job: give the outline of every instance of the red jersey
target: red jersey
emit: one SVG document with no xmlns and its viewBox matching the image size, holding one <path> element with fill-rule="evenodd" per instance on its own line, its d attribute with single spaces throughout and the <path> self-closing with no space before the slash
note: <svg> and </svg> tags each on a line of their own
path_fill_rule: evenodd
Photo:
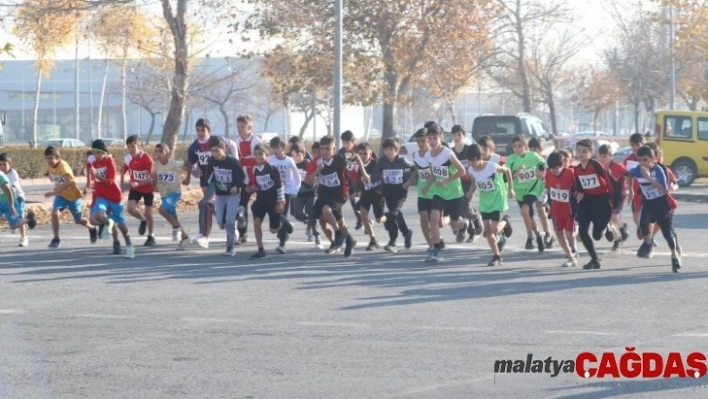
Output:
<svg viewBox="0 0 708 399">
<path fill-rule="evenodd" d="M 575 175 L 572 169 L 564 168 L 557 177 L 548 169 L 545 174 L 545 186 L 548 190 L 551 203 L 551 214 L 554 218 L 558 218 L 569 215 L 572 215 L 571 202 L 575 194 Z"/>
<path fill-rule="evenodd" d="M 611 175 L 618 183 L 618 188 L 622 191 L 622 195 L 624 198 L 624 190 L 625 184 L 627 177 L 627 168 L 622 164 L 616 163 L 618 162 L 611 161 L 608 169 Z"/>
<path fill-rule="evenodd" d="M 149 181 L 150 184 L 141 186 L 136 188 L 131 188 L 131 190 L 142 193 L 150 193 L 154 192 L 154 188 L 150 174 L 153 167 L 153 160 L 149 154 L 143 151 L 139 156 L 133 156 L 129 154 L 124 158 L 123 172 L 128 172 L 132 182 L 140 182 Z"/>
<path fill-rule="evenodd" d="M 314 174 L 317 168 L 317 161 L 322 157 L 318 156 L 316 157 L 314 157 L 311 162 L 307 165 L 306 170 L 306 176 L 308 176 Z"/>
<path fill-rule="evenodd" d="M 256 163 L 253 152 L 254 148 L 261 143 L 260 138 L 252 134 L 248 141 L 238 137 L 236 141 L 238 147 L 240 163 L 248 178 L 249 184 L 255 181 L 254 168 Z"/>
<path fill-rule="evenodd" d="M 95 170 L 96 177 L 102 177 L 108 181 L 104 182 L 94 179 L 94 198 L 102 198 L 114 203 L 122 203 L 122 193 L 115 179 L 116 177 L 116 168 L 115 163 L 112 157 L 106 155 L 101 159 L 96 159 L 92 165 Z"/>
<path fill-rule="evenodd" d="M 576 187 L 586 195 L 599 196 L 608 195 L 612 201 L 613 207 L 617 204 L 614 198 L 615 194 L 615 184 L 607 168 L 595 160 L 590 160 L 585 168 L 580 164 L 573 170 L 576 178 Z"/>
</svg>

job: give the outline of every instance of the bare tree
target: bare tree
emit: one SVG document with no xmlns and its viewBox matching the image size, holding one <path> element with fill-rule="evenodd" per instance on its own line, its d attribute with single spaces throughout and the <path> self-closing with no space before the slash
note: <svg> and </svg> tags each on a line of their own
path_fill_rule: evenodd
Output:
<svg viewBox="0 0 708 399">
<path fill-rule="evenodd" d="M 150 126 L 145 140 L 147 145 L 151 141 L 156 123 L 156 116 L 166 113 L 166 105 L 169 99 L 169 90 L 168 83 L 163 75 L 158 72 L 151 69 L 146 65 L 139 63 L 132 68 L 133 79 L 128 80 L 127 85 L 127 98 L 134 104 L 139 106 L 149 114 L 150 118 Z"/>
</svg>

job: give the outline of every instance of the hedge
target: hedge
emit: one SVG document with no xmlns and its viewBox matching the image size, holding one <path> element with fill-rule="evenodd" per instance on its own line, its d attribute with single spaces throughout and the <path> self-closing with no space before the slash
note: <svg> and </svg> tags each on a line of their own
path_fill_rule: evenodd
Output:
<svg viewBox="0 0 708 399">
<path fill-rule="evenodd" d="M 6 153 L 12 160 L 12 166 L 18 173 L 21 179 L 39 179 L 44 177 L 47 171 L 47 164 L 44 158 L 44 148 L 33 149 L 21 147 L 8 147 L 4 148 L 0 148 L 0 153 Z M 61 158 L 67 162 L 72 168 L 75 175 L 80 176 L 84 174 L 84 170 L 88 148 L 75 149 L 73 148 L 60 148 Z M 116 160 L 117 167 L 120 168 L 123 159 L 127 153 L 127 149 L 119 147 L 110 147 L 109 151 Z M 183 160 L 186 159 L 187 146 L 181 145 L 177 147 L 173 156 L 177 159 Z M 154 154 L 152 146 L 145 148 L 150 154 Z"/>
</svg>

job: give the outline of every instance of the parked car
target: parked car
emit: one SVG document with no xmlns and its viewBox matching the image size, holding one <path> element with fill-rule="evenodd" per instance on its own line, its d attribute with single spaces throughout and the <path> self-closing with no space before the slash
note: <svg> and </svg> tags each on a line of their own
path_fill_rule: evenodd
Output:
<svg viewBox="0 0 708 399">
<path fill-rule="evenodd" d="M 413 162 L 413 155 L 415 151 L 418 151 L 418 146 L 413 134 L 411 135 L 407 142 L 401 144 L 399 155 L 412 162 Z M 451 148 L 454 145 L 452 141 L 452 137 L 450 131 L 444 131 L 443 136 L 443 143 Z M 465 143 L 469 145 L 473 144 L 474 142 L 470 134 L 467 133 Z"/>
<path fill-rule="evenodd" d="M 507 156 L 513 153 L 512 139 L 519 134 L 524 135 L 527 139 L 536 138 L 540 140 L 542 145 L 543 150 L 542 155 L 547 156 L 556 148 L 551 140 L 552 136 L 541 119 L 529 114 L 521 113 L 516 115 L 486 115 L 475 118 L 471 134 L 473 139 L 476 140 L 483 136 L 488 135 L 494 140 L 497 149 L 497 153 L 503 156 Z"/>
<path fill-rule="evenodd" d="M 662 149 L 665 164 L 670 166 L 676 175 L 680 186 L 684 187 L 689 186 L 699 177 L 708 177 L 708 113 L 704 112 L 664 110 L 655 111 L 652 117 L 652 124 L 655 130 L 649 133 L 649 137 L 653 139 Z"/>
<path fill-rule="evenodd" d="M 86 144 L 81 141 L 76 139 L 64 138 L 58 139 L 51 139 L 43 141 L 40 146 L 44 147 L 53 146 L 59 148 L 77 148 L 86 147 Z"/>
<path fill-rule="evenodd" d="M 121 138 L 101 138 L 108 147 L 119 147 L 124 148 L 125 146 L 125 140 Z"/>
<path fill-rule="evenodd" d="M 618 150 L 613 153 L 613 161 L 619 163 L 623 163 L 623 162 L 632 152 L 630 145 L 625 147 L 622 147 Z"/>
<path fill-rule="evenodd" d="M 612 148 L 613 153 L 615 153 L 620 149 L 620 145 L 609 137 L 605 132 L 595 131 L 584 131 L 575 133 L 568 137 L 564 137 L 561 141 L 559 139 L 560 145 L 558 146 L 562 149 L 570 148 L 574 149 L 580 140 L 588 139 L 594 142 L 595 148 L 595 153 L 597 153 L 597 148 L 602 145 L 607 144 Z"/>
</svg>

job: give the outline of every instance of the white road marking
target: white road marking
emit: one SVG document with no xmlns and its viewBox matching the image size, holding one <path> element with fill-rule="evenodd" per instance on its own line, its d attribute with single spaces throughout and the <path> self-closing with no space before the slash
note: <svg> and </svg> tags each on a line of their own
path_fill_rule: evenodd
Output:
<svg viewBox="0 0 708 399">
<path fill-rule="evenodd" d="M 473 332 L 484 332 L 490 330 L 480 328 L 468 327 L 457 327 L 435 326 L 419 326 L 415 328 L 420 330 L 439 331 L 450 331 Z"/>
<path fill-rule="evenodd" d="M 22 310 L 18 309 L 0 309 L 0 314 L 10 315 L 13 314 L 21 314 L 26 313 Z"/>
<path fill-rule="evenodd" d="M 547 331 L 543 331 L 544 333 L 551 334 L 566 334 L 587 335 L 610 336 L 616 336 L 620 334 L 608 332 L 584 331 L 579 331 L 557 330 L 549 330 Z"/>
<path fill-rule="evenodd" d="M 185 317 L 187 318 L 182 318 L 182 322 L 188 322 L 211 323 L 233 323 L 244 324 L 248 322 L 246 320 L 238 319 L 213 318 L 201 318 Z"/>
<path fill-rule="evenodd" d="M 696 332 L 687 332 L 685 333 L 681 333 L 673 335 L 675 337 L 699 337 L 701 338 L 708 337 L 708 333 Z"/>
<path fill-rule="evenodd" d="M 304 321 L 298 323 L 298 325 L 307 326 L 318 326 L 337 327 L 360 328 L 369 328 L 373 326 L 369 325 L 370 324 L 348 323 L 326 322 L 318 322 Z"/>
<path fill-rule="evenodd" d="M 73 316 L 76 317 L 84 318 L 103 319 L 131 319 L 135 317 L 131 316 L 116 315 L 102 314 L 77 314 Z"/>
</svg>

